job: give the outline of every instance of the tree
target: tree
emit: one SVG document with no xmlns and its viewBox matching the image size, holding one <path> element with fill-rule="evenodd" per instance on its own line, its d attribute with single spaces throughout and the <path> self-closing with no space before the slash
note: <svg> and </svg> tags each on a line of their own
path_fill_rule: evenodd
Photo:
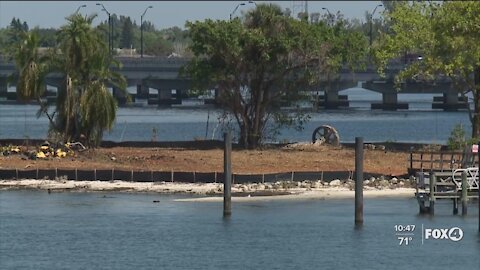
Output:
<svg viewBox="0 0 480 270">
<path fill-rule="evenodd" d="M 469 110 L 470 120 L 472 124 L 472 138 L 480 138 L 480 42 L 480 3 L 472 1 L 448 1 L 441 4 L 424 2 L 402 2 L 396 5 L 394 11 L 385 14 L 385 20 L 392 25 L 388 33 L 382 33 L 375 55 L 379 64 L 379 72 L 382 73 L 389 60 L 399 57 L 406 51 L 415 52 L 422 55 L 422 60 L 410 65 L 400 72 L 396 78 L 397 82 L 407 79 L 430 81 L 440 77 L 446 77 L 452 80 L 453 85 L 463 95 L 469 92 L 473 93 L 474 112 Z"/>
<path fill-rule="evenodd" d="M 61 27 L 58 33 L 58 47 L 51 49 L 47 55 L 40 57 L 38 53 L 39 38 L 36 32 L 25 33 L 22 40 L 17 44 L 15 57 L 16 65 L 19 69 L 19 79 L 17 90 L 21 97 L 27 99 L 37 99 L 41 106 L 41 112 L 46 114 L 50 121 L 50 131 L 59 133 L 64 141 L 77 141 L 81 139 L 91 146 L 96 146 L 101 140 L 104 131 L 112 128 L 116 114 L 117 104 L 112 94 L 107 90 L 106 85 L 112 85 L 124 91 L 126 86 L 125 78 L 109 70 L 111 65 L 120 65 L 108 53 L 108 49 L 100 34 L 92 28 L 91 24 L 96 15 L 84 17 L 76 13 L 67 18 L 68 24 Z M 44 90 L 45 78 L 49 72 L 58 72 L 64 74 L 64 82 L 58 93 L 56 108 L 54 114 L 49 116 L 46 102 L 39 100 Z"/>
<path fill-rule="evenodd" d="M 133 42 L 134 36 L 133 25 L 130 19 L 130 17 L 128 17 L 124 20 L 123 24 L 121 38 L 121 43 L 120 47 L 123 48 L 130 48 L 132 45 L 133 47 Z"/>
<path fill-rule="evenodd" d="M 6 40 L 7 50 L 6 48 L 7 54 L 13 55 L 13 51 L 9 51 L 9 49 L 14 47 L 14 44 L 18 44 L 24 38 L 24 34 L 28 31 L 28 26 L 25 21 L 23 24 L 19 19 L 14 17 L 11 22 L 9 26 L 7 28 L 7 35 Z"/>
<path fill-rule="evenodd" d="M 16 63 L 17 72 L 11 78 L 17 75 L 18 79 L 16 87 L 20 99 L 25 100 L 35 100 L 40 104 L 40 109 L 37 115 L 44 113 L 48 118 L 51 124 L 54 125 L 53 115 L 49 115 L 47 103 L 46 101 L 41 100 L 45 90 L 45 76 L 49 73 L 50 69 L 48 57 L 40 55 L 38 51 L 39 43 L 39 37 L 36 32 L 30 31 L 32 32 L 22 32 L 19 36 L 20 40 L 15 47 L 12 47 L 14 59 Z"/>
<path fill-rule="evenodd" d="M 32 29 L 37 32 L 39 36 L 40 40 L 40 47 L 55 47 L 56 45 L 56 38 L 55 33 L 56 35 L 57 30 L 53 28 L 36 28 Z"/>
<path fill-rule="evenodd" d="M 400 4 L 401 4 L 401 1 L 381 1 L 386 12 L 390 13 L 394 12 L 395 8 Z M 404 2 L 406 2 L 405 0 Z"/>
<path fill-rule="evenodd" d="M 349 38 L 338 38 L 337 34 L 341 32 L 341 25 L 332 29 L 325 23 L 312 24 L 289 17 L 275 4 L 259 4 L 256 9 L 248 12 L 242 20 L 236 18 L 230 21 L 219 21 L 207 20 L 203 22 L 186 22 L 192 42 L 190 48 L 195 56 L 183 71 L 193 79 L 196 88 L 202 89 L 216 87 L 219 91 L 219 101 L 234 118 L 239 128 L 239 141 L 245 148 L 257 148 L 267 135 L 266 131 L 270 120 L 275 126 L 292 125 L 300 127 L 307 118 L 298 110 L 292 113 L 280 109 L 283 100 L 294 102 L 303 98 L 302 92 L 318 82 L 320 74 L 337 70 L 343 64 L 342 59 L 354 62 L 356 55 L 350 53 L 348 57 L 343 57 L 340 52 L 344 52 Z M 338 43 L 342 46 L 344 50 L 339 50 Z M 355 41 L 361 44 L 362 38 Z"/>
<path fill-rule="evenodd" d="M 116 115 L 117 104 L 111 93 L 107 91 L 106 85 L 110 84 L 125 92 L 126 84 L 125 78 L 118 74 L 110 71 L 110 64 L 120 65 L 108 53 L 108 48 L 100 35 L 92 27 L 92 22 L 96 15 L 83 17 L 77 13 L 67 18 L 68 24 L 61 27 L 58 35 L 60 48 L 62 52 L 60 67 L 64 70 L 66 76 L 64 89 L 60 93 L 57 103 L 57 110 L 56 127 L 64 136 L 66 140 L 80 140 L 83 134 L 90 145 L 98 145 L 101 140 L 104 131 L 112 128 Z"/>
</svg>

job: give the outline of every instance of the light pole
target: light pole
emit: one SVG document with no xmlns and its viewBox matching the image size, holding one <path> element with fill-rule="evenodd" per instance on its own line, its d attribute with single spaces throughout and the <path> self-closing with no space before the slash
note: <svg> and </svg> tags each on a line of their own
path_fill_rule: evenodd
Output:
<svg viewBox="0 0 480 270">
<path fill-rule="evenodd" d="M 108 28 L 109 28 L 108 32 L 109 46 L 109 50 L 110 54 L 112 54 L 113 46 L 113 27 L 111 21 L 111 15 L 104 6 L 104 5 L 100 3 L 96 3 L 97 6 L 101 6 L 102 7 L 102 11 L 104 11 L 107 13 L 108 17 Z"/>
<path fill-rule="evenodd" d="M 244 1 L 243 3 L 239 3 L 232 12 L 231 14 L 230 12 L 230 21 L 231 21 L 234 14 L 239 7 L 239 6 L 243 6 L 247 4 Z M 257 6 L 257 5 L 255 1 L 248 1 L 249 4 L 254 4 L 255 6 L 256 8 Z"/>
<path fill-rule="evenodd" d="M 370 21 L 369 38 L 369 58 L 371 61 L 371 52 L 372 40 L 372 36 L 373 20 L 373 16 L 375 13 L 378 7 L 384 6 L 382 4 L 378 4 L 374 9 L 371 15 L 370 16 Z"/>
<path fill-rule="evenodd" d="M 333 24 L 333 15 L 329 10 L 328 8 L 324 7 L 322 7 L 322 10 L 326 10 L 328 12 L 329 20 L 329 25 L 331 20 L 332 24 Z"/>
<path fill-rule="evenodd" d="M 86 4 L 84 4 L 80 6 L 76 9 L 75 14 L 77 14 L 79 12 L 80 8 L 85 7 L 86 7 Z"/>
<path fill-rule="evenodd" d="M 239 6 L 243 6 L 246 4 L 244 3 L 239 3 L 235 8 L 230 14 L 230 20 L 231 22 L 232 18 L 233 15 L 239 7 Z"/>
<path fill-rule="evenodd" d="M 140 26 L 141 30 L 141 58 L 143 58 L 143 18 L 146 13 L 148 9 L 153 8 L 153 6 L 148 6 L 145 10 L 141 16 L 141 28 Z"/>
<path fill-rule="evenodd" d="M 373 17 L 378 7 L 384 6 L 382 4 L 378 4 L 375 8 L 370 16 L 370 21 L 369 38 L 369 44 L 370 48 L 372 44 L 372 29 L 373 21 Z"/>
</svg>

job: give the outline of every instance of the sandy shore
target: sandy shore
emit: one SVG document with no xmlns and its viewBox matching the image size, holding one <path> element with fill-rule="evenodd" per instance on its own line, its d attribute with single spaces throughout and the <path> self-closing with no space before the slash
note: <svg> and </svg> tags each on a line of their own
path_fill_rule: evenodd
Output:
<svg viewBox="0 0 480 270">
<path fill-rule="evenodd" d="M 288 195 L 264 196 L 232 197 L 232 201 L 236 202 L 255 201 L 285 200 L 311 200 L 334 199 L 343 199 L 354 198 L 354 191 L 343 188 L 321 188 L 319 189 L 291 191 L 294 193 Z M 413 198 L 416 190 L 412 188 L 398 188 L 396 189 L 385 189 L 381 190 L 375 189 L 368 189 L 364 190 L 364 198 L 380 198 L 384 197 L 393 198 Z M 220 197 L 215 197 L 192 198 L 178 199 L 175 201 L 194 202 L 219 202 L 223 201 L 223 197 Z"/>
<path fill-rule="evenodd" d="M 50 192 L 81 191 L 102 191 L 125 192 L 147 192 L 171 194 L 175 193 L 205 195 L 205 197 L 196 198 L 178 199 L 178 201 L 213 202 L 223 200 L 223 184 L 219 183 L 177 183 L 163 182 L 149 183 L 135 182 L 113 181 L 108 182 L 102 181 L 80 181 L 58 180 L 2 180 L 0 183 L 0 190 L 21 189 L 31 189 L 44 190 Z M 295 187 L 293 188 L 280 188 L 272 190 L 267 190 L 259 188 L 256 184 L 248 185 L 242 185 L 238 184 L 232 186 L 233 201 L 278 200 L 321 199 L 354 198 L 354 191 L 349 188 L 324 186 L 316 188 Z M 414 197 L 415 189 L 411 188 L 379 188 L 366 186 L 364 189 L 364 197 L 368 198 L 377 197 Z"/>
</svg>

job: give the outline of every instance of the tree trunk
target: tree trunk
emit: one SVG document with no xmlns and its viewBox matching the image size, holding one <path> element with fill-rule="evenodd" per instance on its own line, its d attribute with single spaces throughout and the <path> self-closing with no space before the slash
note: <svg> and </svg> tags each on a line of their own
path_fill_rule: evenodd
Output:
<svg viewBox="0 0 480 270">
<path fill-rule="evenodd" d="M 480 139 L 480 67 L 477 66 L 474 71 L 474 87 L 473 91 L 474 105 L 474 109 L 472 125 L 472 138 Z"/>
<path fill-rule="evenodd" d="M 239 141 L 245 149 L 255 149 L 259 147 L 261 139 L 260 130 L 258 130 L 253 126 L 246 123 L 242 123 L 241 125 L 240 123 L 240 137 Z"/>
</svg>

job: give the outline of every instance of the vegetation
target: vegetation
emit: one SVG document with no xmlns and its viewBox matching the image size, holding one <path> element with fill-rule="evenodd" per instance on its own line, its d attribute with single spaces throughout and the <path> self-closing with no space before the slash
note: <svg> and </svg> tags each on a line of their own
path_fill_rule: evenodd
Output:
<svg viewBox="0 0 480 270">
<path fill-rule="evenodd" d="M 465 131 L 462 124 L 457 124 L 452 131 L 447 141 L 447 145 L 450 150 L 459 150 L 464 149 L 467 144 L 467 142 L 465 136 Z"/>
<path fill-rule="evenodd" d="M 39 43 L 38 33 L 33 31 L 21 33 L 21 39 L 14 47 L 14 57 L 18 71 L 19 79 L 16 92 L 24 99 L 36 99 L 41 106 L 39 114 L 43 113 L 50 119 L 50 130 L 54 133 L 59 133 L 64 142 L 82 140 L 92 146 L 98 145 L 101 140 L 104 131 L 112 128 L 116 114 L 117 104 L 111 93 L 107 90 L 106 85 L 111 85 L 124 90 L 126 85 L 125 79 L 118 74 L 110 71 L 111 64 L 119 64 L 109 56 L 107 46 L 99 34 L 91 25 L 95 16 L 82 17 L 81 15 L 75 14 L 67 18 L 68 23 L 60 28 L 58 35 L 58 46 L 41 57 L 38 51 Z M 64 80 L 60 88 L 55 111 L 50 115 L 47 103 L 41 100 L 45 87 L 45 77 L 52 72 L 59 72 L 64 74 Z"/>
<path fill-rule="evenodd" d="M 167 56 L 173 53 L 183 56 L 191 55 L 187 50 L 187 44 L 189 41 L 187 37 L 186 32 L 178 27 L 173 27 L 161 30 L 157 30 L 151 22 L 145 20 L 144 25 L 144 53 L 148 55 L 159 56 Z M 18 43 L 19 39 L 19 33 L 30 30 L 37 32 L 39 40 L 39 47 L 53 47 L 57 46 L 56 33 L 59 29 L 49 28 L 41 28 L 37 27 L 29 29 L 28 24 L 19 20 L 18 18 L 14 18 L 8 27 L 0 29 L 0 53 L 5 53 L 5 48 L 11 47 L 14 44 Z M 114 34 L 113 42 L 114 48 L 135 49 L 140 54 L 140 25 L 127 16 L 119 16 L 112 14 L 112 21 L 114 28 L 113 32 Z M 103 40 L 108 41 L 109 28 L 108 27 L 108 20 L 100 22 L 94 29 L 99 32 Z"/>
<path fill-rule="evenodd" d="M 396 79 L 397 83 L 408 78 L 420 81 L 431 81 L 437 78 L 445 77 L 451 79 L 455 88 L 464 96 L 468 91 L 473 93 L 474 110 L 470 112 L 470 120 L 472 124 L 472 138 L 480 136 L 480 42 L 480 3 L 473 1 L 419 2 L 410 2 L 406 1 L 397 3 L 391 11 L 385 13 L 385 20 L 389 27 L 381 36 L 377 45 L 376 58 L 379 65 L 379 72 L 383 71 L 389 60 L 399 57 L 406 52 L 414 52 L 422 55 L 422 60 L 411 64 L 398 74 Z"/>
<path fill-rule="evenodd" d="M 257 148 L 266 134 L 269 122 L 274 126 L 290 125 L 301 127 L 307 118 L 299 109 L 292 113 L 279 109 L 284 100 L 292 103 L 303 98 L 302 91 L 318 83 L 321 74 L 333 80 L 339 68 L 345 63 L 355 69 L 365 58 L 367 44 L 364 36 L 348 28 L 348 24 L 340 17 L 331 23 L 320 22 L 311 24 L 304 20 L 297 20 L 289 16 L 274 4 L 259 4 L 256 9 L 249 12 L 241 19 L 237 18 L 230 21 L 219 21 L 207 20 L 203 22 L 187 22 L 187 28 L 192 41 L 190 48 L 195 57 L 185 69 L 186 74 L 191 76 L 197 88 L 211 88 L 216 87 L 219 91 L 219 101 L 234 118 L 239 128 L 239 141 L 245 148 Z"/>
</svg>

